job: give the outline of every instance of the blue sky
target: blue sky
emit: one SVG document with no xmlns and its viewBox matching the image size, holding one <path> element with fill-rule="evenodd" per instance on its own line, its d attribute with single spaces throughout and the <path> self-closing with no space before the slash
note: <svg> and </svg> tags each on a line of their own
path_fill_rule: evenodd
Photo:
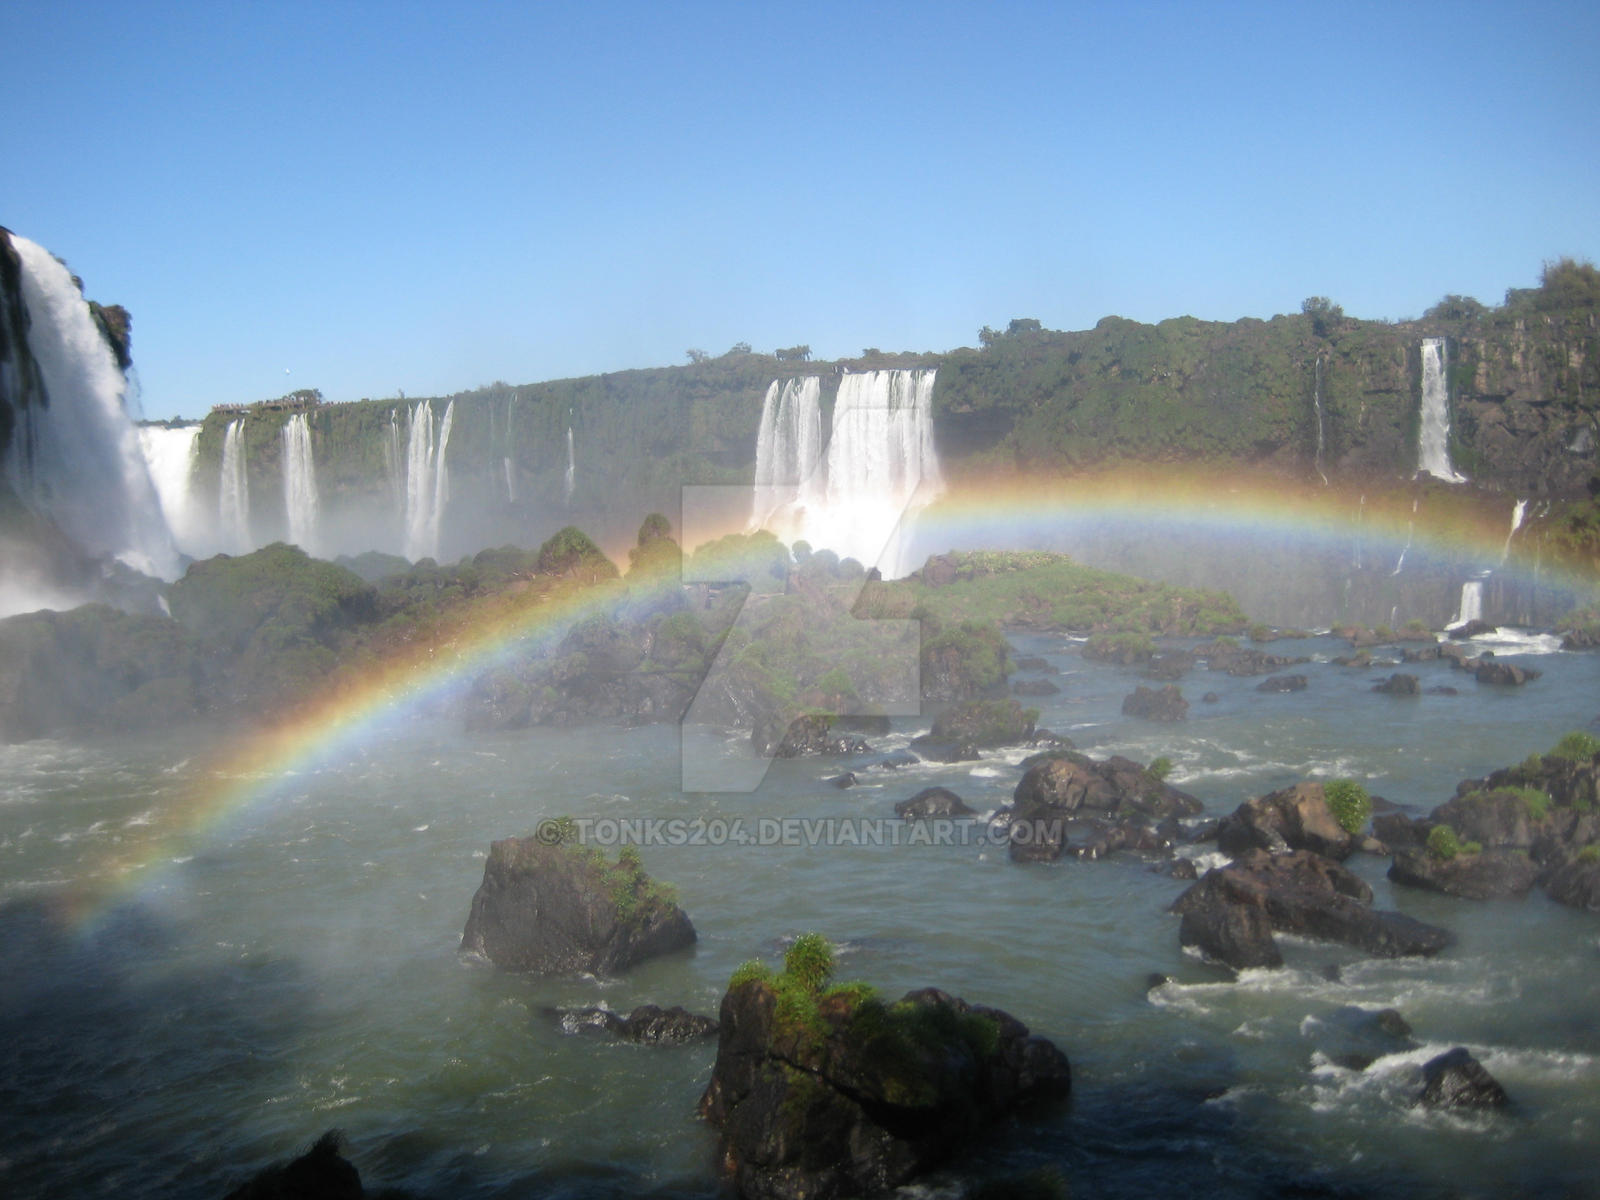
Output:
<svg viewBox="0 0 1600 1200">
<path fill-rule="evenodd" d="M 425 394 L 684 361 L 684 350 L 810 344 L 819 357 L 975 345 L 978 327 L 1028 315 L 1055 329 L 1087 328 L 1109 312 L 1137 319 L 1270 317 L 1320 293 L 1362 318 L 1413 317 L 1448 292 L 1496 302 L 1558 254 L 1600 259 L 1600 106 L 1592 84 L 1600 5 L 974 4 L 94 4 L 5 0 L 1 7 L 0 223 L 65 257 L 95 298 L 130 308 L 146 415 L 164 417 L 315 385 L 331 400 Z"/>
</svg>

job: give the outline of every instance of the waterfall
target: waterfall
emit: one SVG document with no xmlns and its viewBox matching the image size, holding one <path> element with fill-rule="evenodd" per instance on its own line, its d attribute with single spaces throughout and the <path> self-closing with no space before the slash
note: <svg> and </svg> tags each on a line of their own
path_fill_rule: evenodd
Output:
<svg viewBox="0 0 1600 1200">
<path fill-rule="evenodd" d="M 404 517 L 404 555 L 413 561 L 438 556 L 443 512 L 448 501 L 449 491 L 446 452 L 454 415 L 454 400 L 448 403 L 436 432 L 430 401 L 421 401 L 410 410 L 406 462 L 406 497 Z"/>
<path fill-rule="evenodd" d="M 390 409 L 385 446 L 385 462 L 391 497 L 397 507 L 404 503 L 405 497 L 404 475 L 402 469 L 403 456 L 400 446 L 400 436 L 397 409 Z"/>
<path fill-rule="evenodd" d="M 757 445 L 754 495 L 750 525 L 752 529 L 767 527 L 782 537 L 789 525 L 804 521 L 805 512 L 821 500 L 821 480 L 817 477 L 821 458 L 820 379 L 815 376 L 770 383 L 764 399 Z"/>
<path fill-rule="evenodd" d="M 563 503 L 570 507 L 575 488 L 575 455 L 573 430 L 570 424 L 566 432 L 567 462 L 564 475 L 563 486 Z"/>
<path fill-rule="evenodd" d="M 885 370 L 848 374 L 841 379 L 835 402 L 830 438 L 824 454 L 815 431 L 820 430 L 819 382 L 813 377 L 768 387 L 757 448 L 757 473 L 751 523 L 769 527 L 787 541 L 798 538 L 880 570 L 888 579 L 905 574 L 909 538 L 905 520 L 941 491 L 943 485 L 933 439 L 932 398 L 935 370 Z"/>
<path fill-rule="evenodd" d="M 1520 499 L 1515 502 L 1511 518 L 1510 528 L 1505 541 L 1500 558 L 1500 564 L 1503 565 L 1507 560 L 1510 551 L 1512 540 L 1522 525 L 1525 517 L 1528 503 L 1527 499 Z"/>
<path fill-rule="evenodd" d="M 1476 620 L 1482 620 L 1482 605 L 1483 585 L 1481 577 L 1463 583 L 1457 613 L 1448 624 L 1447 628 L 1455 628 Z"/>
<path fill-rule="evenodd" d="M 1412 516 L 1408 520 L 1407 538 L 1391 576 L 1397 576 L 1401 574 L 1406 556 L 1411 546 L 1414 531 L 1415 517 L 1418 507 L 1419 500 L 1414 498 L 1412 509 Z"/>
<path fill-rule="evenodd" d="M 311 555 L 317 554 L 316 534 L 319 511 L 319 501 L 308 419 L 305 413 L 292 415 L 282 430 L 282 470 L 289 541 Z"/>
<path fill-rule="evenodd" d="M 229 423 L 225 432 L 219 482 L 219 533 L 226 549 L 233 553 L 248 553 L 253 547 L 251 532 L 249 486 L 243 439 L 245 420 L 241 418 Z"/>
<path fill-rule="evenodd" d="M 1454 471 L 1450 462 L 1448 444 L 1450 425 L 1449 421 L 1446 342 L 1441 338 L 1423 339 L 1421 346 L 1422 379 L 1418 471 L 1451 483 L 1466 482 L 1465 478 Z"/>
<path fill-rule="evenodd" d="M 209 547 L 209 521 L 194 502 L 193 473 L 201 424 L 172 426 L 142 425 L 138 430 L 140 448 L 157 495 L 163 516 L 180 551 L 191 556 L 198 556 Z"/>
<path fill-rule="evenodd" d="M 502 458 L 508 504 L 515 504 L 517 499 L 516 490 L 514 458 L 515 458 L 514 421 L 515 410 L 519 397 L 516 393 L 508 403 L 505 434 L 507 454 Z"/>
<path fill-rule="evenodd" d="M 180 568 L 178 552 L 140 446 L 140 439 L 127 408 L 128 381 L 71 273 L 45 249 L 18 235 L 0 232 L 18 258 L 20 296 L 0 297 L 0 306 L 25 311 L 25 346 L 14 346 L 13 361 L 0 363 L 0 386 L 14 420 L 2 473 L 23 505 L 50 522 L 89 554 L 110 556 L 146 573 L 172 579 Z"/>
<path fill-rule="evenodd" d="M 1322 355 L 1318 354 L 1315 360 L 1313 398 L 1316 423 L 1315 467 L 1325 486 L 1329 483 L 1323 467 L 1324 445 L 1324 420 L 1320 397 Z"/>
</svg>

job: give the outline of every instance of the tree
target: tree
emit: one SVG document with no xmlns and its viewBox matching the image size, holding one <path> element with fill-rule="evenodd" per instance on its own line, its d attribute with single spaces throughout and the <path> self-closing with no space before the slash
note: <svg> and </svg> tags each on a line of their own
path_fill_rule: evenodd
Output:
<svg viewBox="0 0 1600 1200">
<path fill-rule="evenodd" d="M 1042 332 L 1043 327 L 1039 320 L 1031 318 L 1016 318 L 1009 322 L 1006 332 L 1007 336 L 1016 336 Z"/>
<path fill-rule="evenodd" d="M 1489 309 L 1473 297 L 1454 294 L 1448 294 L 1423 314 L 1425 318 L 1436 320 L 1455 321 L 1475 320 L 1485 314 Z"/>
<path fill-rule="evenodd" d="M 1536 305 L 1540 310 L 1600 306 L 1600 273 L 1591 261 L 1564 256 L 1553 261 L 1547 260 L 1543 265 Z"/>
<path fill-rule="evenodd" d="M 710 357 L 707 352 L 702 349 L 691 348 L 686 351 L 686 355 L 691 363 L 698 364 L 706 362 Z"/>
<path fill-rule="evenodd" d="M 807 345 L 804 344 L 788 348 L 774 350 L 773 357 L 779 361 L 808 361 L 811 356 L 811 348 Z"/>
<path fill-rule="evenodd" d="M 1343 321 L 1344 315 L 1342 308 L 1324 296 L 1311 296 L 1302 301 L 1301 312 L 1311 319 L 1314 333 L 1319 337 L 1325 337 Z"/>
</svg>

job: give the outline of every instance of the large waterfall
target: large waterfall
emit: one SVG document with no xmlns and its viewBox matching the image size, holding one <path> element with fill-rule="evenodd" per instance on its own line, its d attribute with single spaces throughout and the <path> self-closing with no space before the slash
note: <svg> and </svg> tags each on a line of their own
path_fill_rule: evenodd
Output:
<svg viewBox="0 0 1600 1200">
<path fill-rule="evenodd" d="M 932 398 L 935 370 L 887 370 L 844 375 L 836 397 L 830 437 L 824 459 L 815 433 L 820 429 L 820 384 L 814 376 L 768 387 L 757 447 L 757 473 L 751 525 L 769 528 L 786 540 L 800 539 L 878 568 L 886 578 L 901 576 L 908 570 L 905 521 L 942 490 L 943 485 L 933 438 Z"/>
<path fill-rule="evenodd" d="M 431 402 L 422 401 L 410 410 L 406 463 L 406 487 L 404 521 L 404 555 L 413 561 L 438 557 L 443 513 L 449 497 L 449 489 L 446 453 L 454 416 L 454 400 L 448 403 L 435 431 Z"/>
<path fill-rule="evenodd" d="M 1421 342 L 1422 385 L 1420 421 L 1418 471 L 1448 482 L 1457 483 L 1466 482 L 1465 478 L 1454 471 L 1450 461 L 1448 445 L 1450 429 L 1446 342 L 1441 338 L 1427 338 Z"/>
<path fill-rule="evenodd" d="M 782 525 L 804 520 L 804 514 L 824 501 L 822 481 L 818 476 L 822 448 L 821 427 L 820 382 L 816 375 L 769 384 L 764 400 L 757 446 L 752 528 L 768 527 L 778 532 Z"/>
<path fill-rule="evenodd" d="M 8 239 L 20 265 L 20 304 L 26 315 L 26 347 L 16 347 L 18 360 L 0 364 L 0 381 L 14 419 L 3 473 L 24 506 L 53 524 L 89 554 L 112 556 L 145 573 L 172 579 L 179 569 L 179 556 L 142 453 L 138 435 L 125 404 L 128 382 L 70 271 L 43 248 L 25 238 L 0 231 L 0 240 Z M 17 297 L 0 297 L 14 305 Z"/>
<path fill-rule="evenodd" d="M 243 438 L 246 419 L 241 418 L 230 423 L 225 430 L 219 480 L 219 533 L 226 549 L 234 553 L 246 553 L 253 548 L 247 463 Z"/>
<path fill-rule="evenodd" d="M 201 511 L 195 500 L 193 476 L 201 425 L 191 424 L 174 426 L 147 425 L 137 428 L 140 448 L 157 494 L 163 516 L 180 551 L 196 558 L 210 550 L 211 524 L 208 513 Z"/>
<path fill-rule="evenodd" d="M 317 531 L 319 500 L 308 418 L 304 412 L 292 415 L 282 430 L 282 449 L 283 479 L 288 540 L 313 556 L 318 552 Z"/>
</svg>

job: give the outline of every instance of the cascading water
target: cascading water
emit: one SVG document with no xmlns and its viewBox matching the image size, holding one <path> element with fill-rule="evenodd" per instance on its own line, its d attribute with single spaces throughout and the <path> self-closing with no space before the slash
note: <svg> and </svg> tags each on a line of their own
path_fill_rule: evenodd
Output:
<svg viewBox="0 0 1600 1200">
<path fill-rule="evenodd" d="M 1441 338 L 1423 339 L 1421 346 L 1422 378 L 1418 471 L 1451 483 L 1467 482 L 1465 478 L 1454 471 L 1450 461 L 1448 443 L 1450 429 L 1448 399 L 1446 342 Z"/>
<path fill-rule="evenodd" d="M 405 478 L 403 470 L 404 457 L 402 453 L 398 419 L 399 409 L 390 409 L 385 445 L 385 462 L 391 497 L 397 507 L 405 502 Z"/>
<path fill-rule="evenodd" d="M 195 503 L 193 476 L 201 425 L 167 426 L 152 425 L 139 427 L 138 434 L 141 451 L 157 494 L 163 516 L 180 551 L 196 557 L 209 548 L 210 522 Z"/>
<path fill-rule="evenodd" d="M 292 415 L 282 430 L 283 479 L 289 541 L 311 555 L 317 554 L 317 527 L 319 512 L 319 500 L 308 418 L 305 413 Z"/>
<path fill-rule="evenodd" d="M 1456 628 L 1469 622 L 1483 620 L 1483 581 L 1493 574 L 1494 568 L 1481 570 L 1473 579 L 1463 583 L 1456 615 L 1448 623 L 1447 628 Z M 1515 502 L 1512 512 L 1509 530 L 1497 565 L 1504 565 L 1508 558 L 1512 540 L 1522 525 L 1526 515 L 1528 500 L 1520 499 Z"/>
<path fill-rule="evenodd" d="M 515 411 L 519 397 L 515 394 L 508 403 L 505 435 L 507 454 L 502 458 L 508 504 L 515 504 L 517 499 L 514 458 L 515 454 L 514 432 L 515 426 Z"/>
<path fill-rule="evenodd" d="M 1412 515 L 1408 520 L 1406 541 L 1401 551 L 1395 567 L 1391 574 L 1393 576 L 1399 576 L 1402 572 L 1406 556 L 1410 549 L 1414 532 L 1415 518 L 1419 501 L 1414 498 L 1412 508 Z"/>
<path fill-rule="evenodd" d="M 1500 556 L 1500 564 L 1504 565 L 1509 555 L 1512 541 L 1525 519 L 1528 502 L 1526 499 L 1520 499 L 1515 502 L 1511 518 L 1510 528 Z"/>
<path fill-rule="evenodd" d="M 219 532 L 226 549 L 234 553 L 246 553 L 252 549 L 249 485 L 243 439 L 245 418 L 230 423 L 225 430 L 219 480 Z"/>
<path fill-rule="evenodd" d="M 1323 461 L 1325 442 L 1323 412 L 1320 399 L 1320 391 L 1322 372 L 1322 355 L 1316 357 L 1314 371 L 1314 391 L 1313 395 L 1316 429 L 1315 467 L 1325 486 L 1329 483 L 1323 467 Z"/>
<path fill-rule="evenodd" d="M 570 507 L 575 488 L 575 454 L 573 428 L 569 425 L 566 432 L 567 464 L 564 473 L 563 486 L 563 503 Z"/>
<path fill-rule="evenodd" d="M 907 519 L 942 490 L 943 484 L 933 438 L 932 399 L 935 370 L 886 370 L 845 375 L 840 382 L 826 454 L 817 449 L 811 432 L 817 383 L 814 377 L 768 388 L 757 450 L 757 483 L 752 522 L 769 526 L 787 540 L 798 538 L 877 568 L 889 579 L 907 571 Z"/>
<path fill-rule="evenodd" d="M 803 526 L 806 512 L 823 499 L 819 468 L 821 461 L 821 427 L 820 382 L 816 375 L 770 384 L 764 399 L 757 445 L 754 497 L 751 516 L 751 529 L 768 528 L 782 538 L 791 526 Z"/>
<path fill-rule="evenodd" d="M 22 504 L 53 524 L 89 554 L 110 556 L 146 573 L 172 579 L 179 570 L 179 557 L 126 404 L 129 383 L 70 272 L 45 249 L 18 235 L 0 232 L 0 239 L 8 239 L 20 265 L 20 304 L 26 315 L 26 346 L 16 348 L 31 360 L 0 365 L 14 423 L 7 448 L 4 474 Z M 18 297 L 0 297 L 14 306 Z"/>
<path fill-rule="evenodd" d="M 446 453 L 454 415 L 454 400 L 448 403 L 436 433 L 430 401 L 422 401 L 411 409 L 409 416 L 404 524 L 404 555 L 413 561 L 438 556 L 443 514 L 449 494 Z"/>
</svg>

